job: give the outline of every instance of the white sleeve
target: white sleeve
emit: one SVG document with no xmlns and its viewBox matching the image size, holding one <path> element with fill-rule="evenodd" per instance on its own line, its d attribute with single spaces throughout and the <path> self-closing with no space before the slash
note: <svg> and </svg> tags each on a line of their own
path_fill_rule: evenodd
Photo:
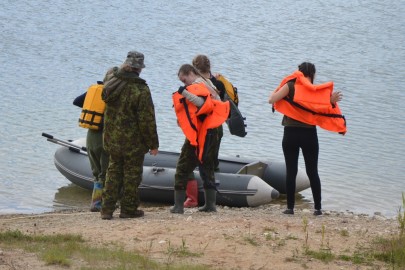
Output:
<svg viewBox="0 0 405 270">
<path fill-rule="evenodd" d="M 199 108 L 203 105 L 205 101 L 204 98 L 198 96 L 191 93 L 185 89 L 182 93 L 183 96 L 192 103 Z"/>
</svg>

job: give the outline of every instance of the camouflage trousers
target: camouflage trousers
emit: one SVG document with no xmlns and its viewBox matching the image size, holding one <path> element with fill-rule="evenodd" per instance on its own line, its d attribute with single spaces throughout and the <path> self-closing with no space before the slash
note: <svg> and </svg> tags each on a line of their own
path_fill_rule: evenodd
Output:
<svg viewBox="0 0 405 270">
<path fill-rule="evenodd" d="M 216 128 L 208 130 L 204 148 L 203 158 L 202 162 L 199 161 L 196 153 L 196 147 L 192 146 L 188 140 L 186 139 L 182 147 L 180 155 L 177 163 L 175 177 L 175 190 L 185 190 L 187 186 L 187 182 L 192 174 L 196 167 L 198 167 L 200 176 L 203 181 L 204 189 L 215 189 L 215 179 L 214 170 L 215 156 L 217 151 L 218 143 L 218 133 Z"/>
<path fill-rule="evenodd" d="M 110 153 L 109 164 L 102 196 L 102 213 L 114 213 L 115 207 L 120 195 L 121 195 L 120 202 L 121 213 L 129 214 L 130 215 L 135 213 L 139 206 L 140 202 L 138 188 L 142 181 L 144 154 L 138 151 L 117 153 Z"/>
<path fill-rule="evenodd" d="M 92 172 L 96 182 L 100 182 L 104 184 L 106 176 L 107 169 L 109 164 L 109 157 L 108 153 L 104 150 L 103 145 L 102 131 L 98 131 L 89 129 L 87 133 L 86 142 L 86 146 L 89 159 Z"/>
</svg>

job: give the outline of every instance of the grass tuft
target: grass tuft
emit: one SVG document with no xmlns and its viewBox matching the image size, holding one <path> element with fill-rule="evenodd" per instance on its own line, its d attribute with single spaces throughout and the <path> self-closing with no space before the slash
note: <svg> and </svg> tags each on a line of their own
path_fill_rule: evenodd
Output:
<svg viewBox="0 0 405 270">
<path fill-rule="evenodd" d="M 402 207 L 399 207 L 398 213 L 398 217 L 397 218 L 399 223 L 400 231 L 400 237 L 404 236 L 405 230 L 405 194 L 403 191 L 402 196 Z"/>
<path fill-rule="evenodd" d="M 244 237 L 244 239 L 245 241 L 253 246 L 257 246 L 259 245 L 257 241 L 253 237 L 249 236 L 248 236 Z"/>
<path fill-rule="evenodd" d="M 304 254 L 311 257 L 322 261 L 326 263 L 333 261 L 335 259 L 335 255 L 328 249 L 316 251 L 308 249 L 306 249 Z"/>
<path fill-rule="evenodd" d="M 187 246 L 184 237 L 182 240 L 182 244 L 178 247 L 176 247 L 172 246 L 170 242 L 169 243 L 167 251 L 167 253 L 170 257 L 173 255 L 179 257 L 199 257 L 203 255 L 204 254 L 200 252 L 200 253 L 191 252 Z"/>
<path fill-rule="evenodd" d="M 77 268 L 78 261 L 80 265 L 79 268 L 84 270 L 91 269 L 124 269 L 157 270 L 161 269 L 170 270 L 179 270 L 188 269 L 197 270 L 210 269 L 204 266 L 182 265 L 164 265 L 153 261 L 146 257 L 134 252 L 127 251 L 120 247 L 113 246 L 101 248 L 94 248 L 86 244 L 80 235 L 63 234 L 49 235 L 31 235 L 25 234 L 18 230 L 10 231 L 0 232 L 0 247 L 12 249 L 22 249 L 28 252 L 38 254 L 40 258 L 44 261 L 46 265 L 54 265 L 69 268 Z M 174 250 L 177 256 L 199 256 L 202 254 L 191 253 L 186 246 L 184 239 L 180 248 Z"/>
<path fill-rule="evenodd" d="M 386 262 L 393 266 L 396 266 L 405 268 L 405 235 L 399 236 L 401 237 L 390 239 L 380 239 L 375 245 L 377 250 L 373 254 L 374 258 L 378 259 L 378 260 Z"/>
<path fill-rule="evenodd" d="M 374 244 L 374 250 L 371 255 L 376 259 L 391 264 L 392 268 L 399 267 L 399 269 L 405 269 L 405 194 L 403 191 L 402 196 L 402 207 L 399 208 L 397 219 L 399 223 L 399 234 L 391 238 L 387 238 L 377 239 Z"/>
</svg>

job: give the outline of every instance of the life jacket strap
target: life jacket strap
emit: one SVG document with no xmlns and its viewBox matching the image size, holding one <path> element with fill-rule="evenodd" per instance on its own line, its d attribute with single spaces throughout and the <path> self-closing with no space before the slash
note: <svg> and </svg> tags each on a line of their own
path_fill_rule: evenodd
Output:
<svg viewBox="0 0 405 270">
<path fill-rule="evenodd" d="M 303 106 L 300 104 L 294 101 L 290 98 L 285 97 L 284 99 L 292 105 L 310 113 L 314 114 L 315 115 L 319 115 L 334 118 L 346 118 L 343 115 L 339 114 L 332 114 L 322 113 L 316 112 Z"/>
<path fill-rule="evenodd" d="M 100 123 L 96 123 L 94 122 L 94 118 L 97 116 L 103 117 L 104 114 L 98 112 L 85 109 L 82 110 L 83 115 L 83 119 L 81 118 L 79 118 L 79 123 L 87 124 L 89 125 L 101 127 L 102 125 L 102 120 Z M 91 119 L 89 120 L 85 120 L 87 115 L 91 115 Z"/>
<path fill-rule="evenodd" d="M 186 103 L 186 99 L 185 98 L 181 98 L 180 101 L 180 103 L 182 103 L 184 107 L 188 121 L 189 121 L 190 125 L 193 129 L 193 130 L 197 131 L 197 128 L 193 123 L 191 119 L 191 118 L 190 114 L 189 109 Z"/>
<path fill-rule="evenodd" d="M 341 118 L 344 120 L 344 124 L 346 127 L 346 120 L 344 115 L 338 114 L 332 114 L 322 113 L 316 112 L 303 106 L 302 105 L 297 103 L 298 102 L 293 101 L 293 99 L 289 97 L 284 97 L 284 99 L 292 105 L 303 110 L 313 114 L 315 115 L 319 115 L 327 117 L 336 118 Z M 274 106 L 273 109 L 274 111 Z"/>
</svg>

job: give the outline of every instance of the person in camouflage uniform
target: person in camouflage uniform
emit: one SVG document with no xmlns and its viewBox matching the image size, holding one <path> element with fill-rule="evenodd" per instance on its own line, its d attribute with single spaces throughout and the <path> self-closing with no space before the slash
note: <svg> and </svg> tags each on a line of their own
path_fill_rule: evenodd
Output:
<svg viewBox="0 0 405 270">
<path fill-rule="evenodd" d="M 157 155 L 159 145 L 153 101 L 151 95 L 150 90 L 145 80 L 141 79 L 139 75 L 144 67 L 144 54 L 134 51 L 130 51 L 125 62 L 120 68 L 116 67 L 109 70 L 105 77 L 102 97 L 106 104 L 104 119 L 103 141 L 105 150 L 109 153 L 109 166 L 107 172 L 105 186 L 103 190 L 101 219 L 111 219 L 119 197 L 121 193 L 119 218 L 132 218 L 144 216 L 144 212 L 138 209 L 140 202 L 138 191 L 142 178 L 144 156 L 148 151 L 153 155 Z"/>
</svg>

